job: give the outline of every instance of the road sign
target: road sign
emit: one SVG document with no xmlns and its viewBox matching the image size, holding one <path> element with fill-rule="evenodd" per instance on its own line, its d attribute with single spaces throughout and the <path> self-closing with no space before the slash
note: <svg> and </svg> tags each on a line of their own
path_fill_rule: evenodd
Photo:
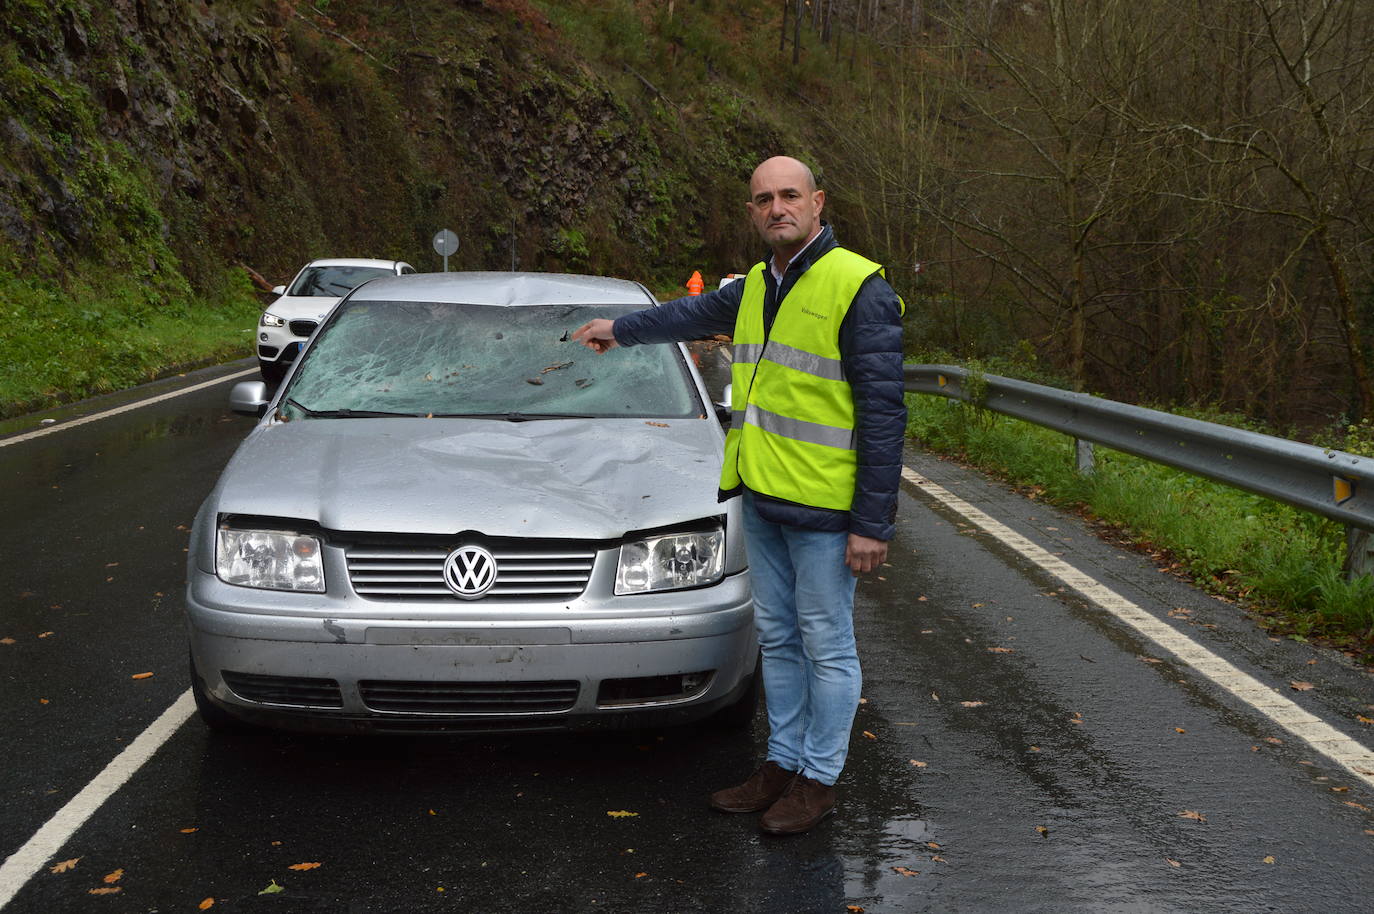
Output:
<svg viewBox="0 0 1374 914">
<path fill-rule="evenodd" d="M 432 242 L 434 250 L 444 258 L 444 271 L 448 272 L 448 257 L 457 252 L 459 248 L 459 237 L 449 229 L 443 229 L 434 235 Z"/>
</svg>

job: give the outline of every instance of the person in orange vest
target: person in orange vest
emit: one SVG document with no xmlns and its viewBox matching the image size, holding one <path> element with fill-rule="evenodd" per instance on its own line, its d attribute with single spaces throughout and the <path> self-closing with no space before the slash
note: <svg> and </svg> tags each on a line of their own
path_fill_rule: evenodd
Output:
<svg viewBox="0 0 1374 914">
<path fill-rule="evenodd" d="M 696 296 L 702 294 L 704 283 L 699 271 L 694 271 L 692 275 L 686 284 L 686 288 L 691 296 Z"/>
<path fill-rule="evenodd" d="M 856 575 L 870 572 L 886 560 L 895 525 L 906 418 L 902 364 L 902 303 L 878 265 L 837 245 L 832 227 L 820 220 L 825 196 L 806 164 L 782 156 L 765 160 L 753 173 L 746 210 L 771 253 L 740 282 L 617 318 L 593 320 L 574 331 L 573 338 L 599 354 L 620 346 L 698 339 L 721 333 L 733 335 L 733 418 L 722 475 L 722 500 L 740 495 L 770 732 L 765 762 L 743 783 L 712 793 L 709 805 L 726 813 L 763 812 L 759 826 L 769 834 L 795 834 L 809 830 L 832 812 L 862 686 L 852 616 Z"/>
</svg>

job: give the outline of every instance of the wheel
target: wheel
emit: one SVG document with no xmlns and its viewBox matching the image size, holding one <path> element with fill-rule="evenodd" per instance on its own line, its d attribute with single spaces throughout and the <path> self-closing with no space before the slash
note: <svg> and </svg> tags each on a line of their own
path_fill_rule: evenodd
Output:
<svg viewBox="0 0 1374 914">
<path fill-rule="evenodd" d="M 712 725 L 721 729 L 734 730 L 743 730 L 751 727 L 755 718 L 761 692 L 761 666 L 757 664 L 748 685 L 741 696 L 733 703 L 716 712 L 710 719 Z"/>
<path fill-rule="evenodd" d="M 265 382 L 271 385 L 275 385 L 280 384 L 290 366 L 290 363 L 274 362 L 259 360 L 260 373 Z"/>
<path fill-rule="evenodd" d="M 205 725 L 212 731 L 223 733 L 241 733 L 249 730 L 250 726 L 215 704 L 206 692 L 204 684 L 195 666 L 193 657 L 190 661 L 191 684 L 193 696 L 198 714 Z"/>
</svg>

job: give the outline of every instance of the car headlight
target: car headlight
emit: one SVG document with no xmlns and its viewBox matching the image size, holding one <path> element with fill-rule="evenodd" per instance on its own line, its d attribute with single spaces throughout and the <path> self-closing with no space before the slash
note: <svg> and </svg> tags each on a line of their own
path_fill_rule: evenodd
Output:
<svg viewBox="0 0 1374 914">
<path fill-rule="evenodd" d="M 219 578 L 229 584 L 264 589 L 315 592 L 324 592 L 325 588 L 320 542 L 316 537 L 285 532 L 235 529 L 222 527 L 217 530 L 216 571 Z"/>
<path fill-rule="evenodd" d="M 679 589 L 712 584 L 723 577 L 724 531 L 717 528 L 709 531 L 650 537 L 626 543 L 621 546 L 614 593 L 620 595 Z"/>
<path fill-rule="evenodd" d="M 268 312 L 263 312 L 260 321 L 260 325 L 267 327 L 281 327 L 285 325 L 286 321 L 282 318 Z"/>
</svg>

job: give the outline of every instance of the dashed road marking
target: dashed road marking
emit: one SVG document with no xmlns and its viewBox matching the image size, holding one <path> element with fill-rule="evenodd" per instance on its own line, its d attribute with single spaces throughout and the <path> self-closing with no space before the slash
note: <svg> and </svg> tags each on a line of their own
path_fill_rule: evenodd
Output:
<svg viewBox="0 0 1374 914">
<path fill-rule="evenodd" d="M 104 411 L 0 440 L 0 448 L 47 435 L 63 431 L 146 406 L 181 396 L 222 383 L 256 373 L 258 369 L 249 369 L 160 395 L 137 401 Z"/>
<path fill-rule="evenodd" d="M 1132 628 L 1192 668 L 1319 753 L 1343 767 L 1368 786 L 1374 787 L 1374 753 L 1292 701 L 1097 581 L 906 466 L 902 476 L 920 492 L 946 505 Z"/>
<path fill-rule="evenodd" d="M 117 756 L 90 782 L 55 814 L 21 847 L 0 866 L 0 908 L 4 907 L 20 890 L 65 844 L 71 837 L 170 737 L 194 712 L 194 698 L 188 689 Z"/>
</svg>

